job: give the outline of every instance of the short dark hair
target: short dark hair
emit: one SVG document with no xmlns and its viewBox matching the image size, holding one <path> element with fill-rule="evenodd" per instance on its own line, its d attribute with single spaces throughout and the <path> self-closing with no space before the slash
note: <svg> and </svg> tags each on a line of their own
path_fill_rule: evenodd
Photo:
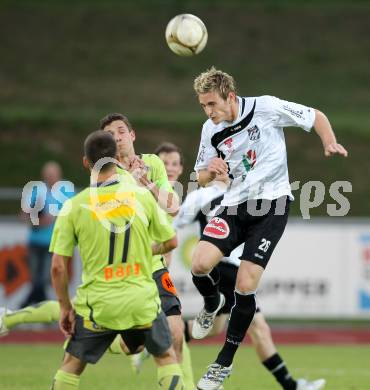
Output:
<svg viewBox="0 0 370 390">
<path fill-rule="evenodd" d="M 169 153 L 176 152 L 179 154 L 180 158 L 180 164 L 183 165 L 184 161 L 183 153 L 182 152 L 180 148 L 176 145 L 170 142 L 164 142 L 157 146 L 157 147 L 155 150 L 155 154 L 158 155 L 161 153 Z"/>
<path fill-rule="evenodd" d="M 108 114 L 100 120 L 100 129 L 103 130 L 104 130 L 106 126 L 107 126 L 113 122 L 119 120 L 123 121 L 126 125 L 130 131 L 133 131 L 133 128 L 130 122 L 126 116 L 120 113 L 112 113 Z"/>
<path fill-rule="evenodd" d="M 108 157 L 109 158 L 116 158 L 117 152 L 117 148 L 116 143 L 113 137 L 110 133 L 100 130 L 92 132 L 85 140 L 84 145 L 84 153 L 90 164 L 93 165 L 102 158 Z M 108 163 L 102 167 L 102 171 L 108 169 L 114 163 Z"/>
</svg>

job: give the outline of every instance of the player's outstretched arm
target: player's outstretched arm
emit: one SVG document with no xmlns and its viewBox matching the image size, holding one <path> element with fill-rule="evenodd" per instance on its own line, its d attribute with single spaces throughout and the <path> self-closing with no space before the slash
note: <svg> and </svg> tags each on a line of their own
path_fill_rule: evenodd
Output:
<svg viewBox="0 0 370 390">
<path fill-rule="evenodd" d="M 60 307 L 61 312 L 60 313 L 59 326 L 64 335 L 68 337 L 74 333 L 75 319 L 75 315 L 69 295 L 68 289 L 68 285 L 67 262 L 72 258 L 65 256 L 59 255 L 54 252 L 52 259 L 51 272 L 51 276 L 52 282 Z"/>
<path fill-rule="evenodd" d="M 316 114 L 315 118 L 314 127 L 316 132 L 319 136 L 322 142 L 325 156 L 329 157 L 335 154 L 338 154 L 347 157 L 349 153 L 347 151 L 341 144 L 337 143 L 335 135 L 330 123 L 328 119 L 325 114 L 315 108 L 315 114 Z"/>
</svg>

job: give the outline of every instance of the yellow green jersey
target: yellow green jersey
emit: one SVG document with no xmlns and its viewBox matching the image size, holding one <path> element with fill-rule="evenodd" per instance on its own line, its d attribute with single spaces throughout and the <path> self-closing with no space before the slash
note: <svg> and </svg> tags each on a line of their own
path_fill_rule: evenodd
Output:
<svg viewBox="0 0 370 390">
<path fill-rule="evenodd" d="M 155 183 L 158 188 L 169 192 L 173 194 L 177 197 L 177 195 L 168 180 L 168 177 L 163 162 L 157 155 L 153 154 L 140 154 L 139 156 L 143 161 L 148 170 L 147 171 L 147 177 L 151 182 Z M 153 257 L 153 273 L 156 271 L 165 267 L 165 262 L 163 256 L 157 255 Z M 127 174 L 127 172 L 118 166 L 117 170 L 120 174 L 123 173 Z M 168 223 L 172 224 L 173 219 L 168 213 L 167 215 Z M 135 179 L 130 175 L 133 181 Z"/>
<path fill-rule="evenodd" d="M 173 189 L 168 179 L 167 173 L 163 162 L 157 155 L 153 154 L 141 154 L 140 157 L 148 168 L 147 176 L 150 181 L 156 184 L 159 189 L 165 190 L 177 197 L 176 193 Z M 163 268 L 166 266 L 164 258 L 160 255 L 155 255 L 157 256 L 153 256 L 153 273 L 158 270 Z M 173 217 L 166 213 L 169 224 L 172 224 L 173 221 Z"/>
<path fill-rule="evenodd" d="M 107 183 L 101 186 L 87 188 L 65 203 L 55 225 L 49 251 L 68 257 L 73 255 L 74 246 L 78 246 L 82 263 L 82 283 L 78 288 L 74 304 L 76 312 L 85 318 L 93 321 L 98 325 L 106 328 L 120 330 L 149 324 L 155 319 L 160 307 L 157 287 L 152 277 L 152 253 L 151 246 L 153 241 L 163 242 L 172 238 L 176 233 L 169 223 L 165 212 L 160 209 L 151 193 L 146 189 L 131 182 L 131 178 L 120 177 L 120 180 Z"/>
</svg>

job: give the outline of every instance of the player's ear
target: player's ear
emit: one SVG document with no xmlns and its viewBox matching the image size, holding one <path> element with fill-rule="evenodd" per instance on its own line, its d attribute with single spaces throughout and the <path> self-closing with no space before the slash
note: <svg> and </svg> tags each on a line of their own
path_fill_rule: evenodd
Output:
<svg viewBox="0 0 370 390">
<path fill-rule="evenodd" d="M 233 101 L 236 99 L 236 93 L 231 91 L 231 92 L 228 93 L 228 102 L 232 102 Z"/>
<path fill-rule="evenodd" d="M 136 134 L 134 130 L 131 130 L 130 133 L 133 143 L 136 139 Z"/>
<path fill-rule="evenodd" d="M 84 167 L 85 168 L 89 170 L 90 170 L 90 165 L 88 160 L 86 156 L 83 156 L 82 162 Z"/>
</svg>

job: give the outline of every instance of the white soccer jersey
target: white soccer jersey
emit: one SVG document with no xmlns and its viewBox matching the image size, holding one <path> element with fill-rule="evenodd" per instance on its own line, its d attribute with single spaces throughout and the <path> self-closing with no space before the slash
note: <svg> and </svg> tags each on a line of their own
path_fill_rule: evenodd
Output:
<svg viewBox="0 0 370 390">
<path fill-rule="evenodd" d="M 275 199 L 286 194 L 293 200 L 290 185 L 287 164 L 286 148 L 283 128 L 290 126 L 300 127 L 307 131 L 312 128 L 315 118 L 315 112 L 313 108 L 282 100 L 272 96 L 261 96 L 244 98 L 238 97 L 239 105 L 238 118 L 232 123 L 225 122 L 215 125 L 210 119 L 204 122 L 198 155 L 195 167 L 196 171 L 206 169 L 211 159 L 219 156 L 223 158 L 229 167 L 229 175 L 232 180 L 228 190 L 221 205 L 230 206 L 237 205 L 249 199 Z"/>
</svg>

